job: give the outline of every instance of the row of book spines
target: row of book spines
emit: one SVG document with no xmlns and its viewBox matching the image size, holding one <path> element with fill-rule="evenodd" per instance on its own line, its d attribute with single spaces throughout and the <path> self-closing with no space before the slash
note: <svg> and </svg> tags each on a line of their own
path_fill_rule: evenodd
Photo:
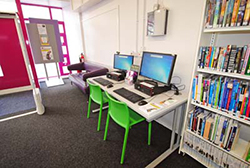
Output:
<svg viewBox="0 0 250 168">
<path fill-rule="evenodd" d="M 200 47 L 198 68 L 210 68 L 225 72 L 231 72 L 238 73 L 244 75 L 250 75 L 250 61 L 249 57 L 250 53 L 250 45 L 246 45 L 243 47 L 238 47 L 235 45 L 229 45 L 226 47 L 214 47 L 210 46 L 206 47 Z"/>
<path fill-rule="evenodd" d="M 249 25 L 250 11 L 250 0 L 218 0 L 214 1 L 210 1 L 210 2 L 207 7 L 207 13 L 206 28 L 228 27 L 231 26 L 244 26 Z"/>
<path fill-rule="evenodd" d="M 185 132 L 184 137 L 184 149 L 188 151 L 190 153 L 188 154 L 195 155 L 200 161 L 200 159 L 204 162 L 207 167 L 225 167 L 230 168 L 228 167 L 241 168 L 249 168 L 249 165 L 234 157 L 220 149 L 211 145 L 205 141 L 187 132 Z M 194 152 L 189 150 L 191 149 L 197 152 Z"/>
<path fill-rule="evenodd" d="M 212 116 L 212 113 L 210 113 L 206 116 L 203 115 L 203 113 L 198 113 L 196 114 L 193 112 L 190 117 L 189 129 L 194 132 L 201 136 L 205 139 L 210 141 L 219 146 L 229 151 L 234 147 L 237 142 L 238 137 L 239 133 L 239 127 L 237 121 L 233 121 L 232 119 L 228 119 L 223 116 L 219 116 L 219 115 Z"/>
<path fill-rule="evenodd" d="M 202 74 L 199 74 L 199 76 L 197 76 L 193 79 L 192 98 L 192 99 L 205 106 L 208 106 L 216 109 L 229 111 L 234 112 L 243 116 L 250 117 L 250 99 L 249 101 L 250 95 L 250 89 L 248 83 L 241 83 L 241 82 L 237 80 L 233 80 L 229 78 L 225 78 L 223 79 L 222 77 L 213 79 L 209 78 L 208 79 L 204 79 Z"/>
</svg>

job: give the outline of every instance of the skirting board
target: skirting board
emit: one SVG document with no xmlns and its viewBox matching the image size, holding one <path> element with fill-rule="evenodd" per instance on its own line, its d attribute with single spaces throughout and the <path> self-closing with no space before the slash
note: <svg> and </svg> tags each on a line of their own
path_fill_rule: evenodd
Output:
<svg viewBox="0 0 250 168">
<path fill-rule="evenodd" d="M 20 87 L 9 89 L 2 90 L 0 91 L 0 95 L 4 95 L 9 94 L 20 92 L 31 90 L 33 90 L 32 86 L 23 86 L 25 87 Z"/>
</svg>

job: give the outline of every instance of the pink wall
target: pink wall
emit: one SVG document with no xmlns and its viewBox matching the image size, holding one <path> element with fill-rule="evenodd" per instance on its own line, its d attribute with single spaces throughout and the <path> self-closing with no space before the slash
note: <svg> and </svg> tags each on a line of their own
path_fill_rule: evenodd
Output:
<svg viewBox="0 0 250 168">
<path fill-rule="evenodd" d="M 0 25 L 1 29 L 0 34 L 0 64 L 2 68 L 4 75 L 3 77 L 0 77 L 0 90 L 13 88 L 18 87 L 26 86 L 30 85 L 30 83 L 25 64 L 21 48 L 19 41 L 17 32 L 14 20 L 12 19 L 5 19 L 1 18 L 0 21 Z"/>
</svg>

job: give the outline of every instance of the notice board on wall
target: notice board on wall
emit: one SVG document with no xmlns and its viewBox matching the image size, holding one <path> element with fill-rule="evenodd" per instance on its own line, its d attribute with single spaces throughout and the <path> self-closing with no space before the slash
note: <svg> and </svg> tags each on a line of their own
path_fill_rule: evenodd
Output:
<svg viewBox="0 0 250 168">
<path fill-rule="evenodd" d="M 55 34 L 54 26 L 51 24 L 44 24 L 28 23 L 30 24 L 26 24 L 30 41 L 34 60 L 36 64 L 43 63 L 61 62 L 59 55 L 56 37 Z"/>
</svg>

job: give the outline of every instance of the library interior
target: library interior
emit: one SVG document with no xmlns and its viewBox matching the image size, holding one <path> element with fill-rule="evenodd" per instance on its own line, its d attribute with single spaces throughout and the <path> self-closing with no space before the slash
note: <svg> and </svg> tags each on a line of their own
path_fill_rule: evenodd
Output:
<svg viewBox="0 0 250 168">
<path fill-rule="evenodd" d="M 100 167 L 115 168 L 119 167 L 174 168 L 250 168 L 250 8 L 250 0 L 125 0 L 0 0 L 0 142 L 0 167 L 8 168 L 63 167 Z"/>
</svg>

